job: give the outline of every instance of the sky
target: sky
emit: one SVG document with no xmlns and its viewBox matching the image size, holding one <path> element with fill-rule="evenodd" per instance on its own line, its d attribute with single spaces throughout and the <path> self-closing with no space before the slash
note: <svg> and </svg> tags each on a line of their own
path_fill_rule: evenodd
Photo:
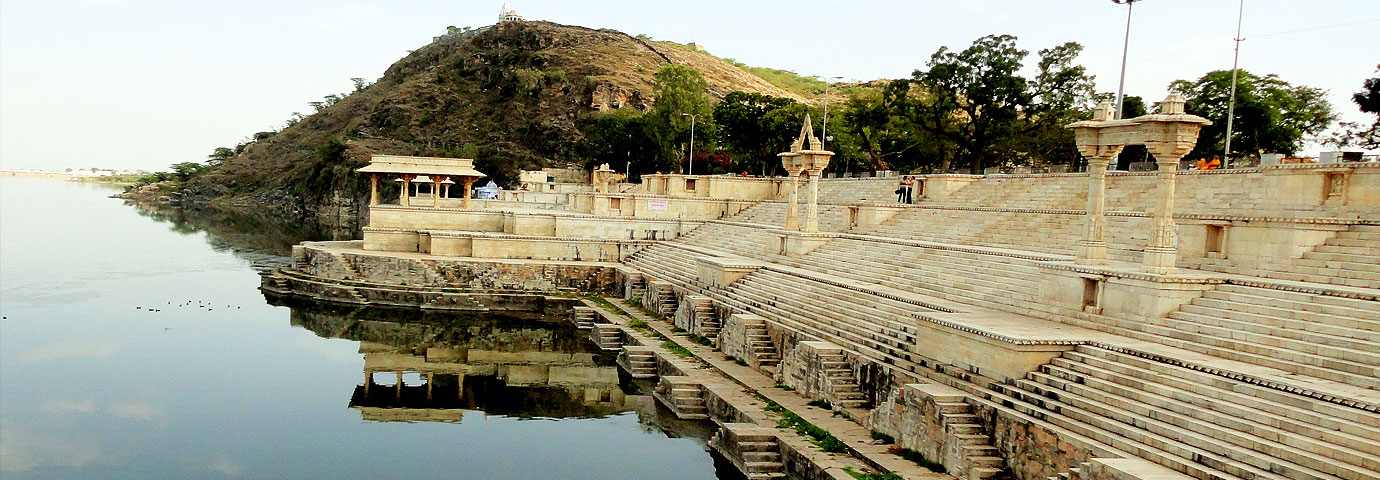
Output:
<svg viewBox="0 0 1380 480">
<path fill-rule="evenodd" d="M 309 102 L 350 90 L 352 76 L 376 80 L 391 63 L 452 27 L 493 24 L 502 1 L 226 0 L 0 0 L 0 168 L 64 169 L 97 167 L 157 170 L 181 161 L 202 161 L 218 146 L 232 146 L 255 132 L 279 128 L 294 112 L 311 113 Z M 909 77 L 941 45 L 961 49 L 985 34 L 1012 34 L 1033 57 L 1038 50 L 1072 40 L 1086 46 L 1079 60 L 1095 76 L 1099 91 L 1116 91 L 1128 8 L 1106 0 L 797 0 L 664 2 L 651 0 L 572 2 L 565 0 L 518 0 L 507 4 L 530 19 L 649 35 L 657 39 L 700 43 L 713 54 L 756 65 L 849 80 Z M 1343 120 L 1365 120 L 1349 98 L 1380 64 L 1375 32 L 1380 29 L 1380 13 L 1370 0 L 1245 0 L 1240 67 L 1255 74 L 1275 73 L 1288 82 L 1326 89 Z M 1164 98 L 1171 80 L 1196 78 L 1213 69 L 1230 69 L 1239 0 L 1141 0 L 1133 8 L 1125 92 L 1153 101 Z M 1310 144 L 1303 153 L 1316 153 L 1320 147 Z"/>
</svg>

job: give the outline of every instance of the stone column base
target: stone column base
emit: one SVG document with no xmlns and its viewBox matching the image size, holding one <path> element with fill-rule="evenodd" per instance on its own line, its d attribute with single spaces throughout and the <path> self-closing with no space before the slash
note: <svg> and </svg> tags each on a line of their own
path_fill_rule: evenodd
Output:
<svg viewBox="0 0 1380 480">
<path fill-rule="evenodd" d="M 1114 266 L 1097 266 L 1060 262 L 1041 263 L 1042 272 L 1049 274 L 1041 285 L 1041 301 L 1050 305 L 1088 313 L 1121 316 L 1163 317 L 1226 280 L 1223 276 L 1201 273 L 1166 275 L 1152 275 L 1139 270 L 1142 266 L 1136 265 Z"/>
<path fill-rule="evenodd" d="M 789 256 L 801 256 L 807 254 L 823 245 L 833 237 L 832 235 L 816 233 L 810 233 L 795 231 L 783 231 L 779 236 L 781 243 L 778 254 Z"/>
</svg>

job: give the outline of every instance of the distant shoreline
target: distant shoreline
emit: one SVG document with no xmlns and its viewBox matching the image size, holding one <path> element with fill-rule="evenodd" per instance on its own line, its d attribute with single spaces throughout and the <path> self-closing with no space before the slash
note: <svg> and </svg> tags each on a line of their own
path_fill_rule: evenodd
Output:
<svg viewBox="0 0 1380 480">
<path fill-rule="evenodd" d="M 132 185 L 140 175 L 136 174 L 126 174 L 104 175 L 85 174 L 61 171 L 0 169 L 0 177 L 17 178 L 40 178 L 71 181 Z"/>
</svg>

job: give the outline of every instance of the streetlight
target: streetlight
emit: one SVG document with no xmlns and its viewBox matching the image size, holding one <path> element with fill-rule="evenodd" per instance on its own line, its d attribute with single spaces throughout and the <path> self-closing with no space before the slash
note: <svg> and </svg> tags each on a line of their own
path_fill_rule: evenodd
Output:
<svg viewBox="0 0 1380 480">
<path fill-rule="evenodd" d="M 1230 162 L 1230 155 L 1233 130 L 1234 110 L 1237 88 L 1238 66 L 1240 43 L 1244 40 L 1241 36 L 1241 31 L 1242 17 L 1244 10 L 1244 0 L 1241 0 L 1239 5 L 1237 34 L 1234 39 L 1235 43 L 1235 48 L 1232 73 L 1232 84 L 1228 110 L 1223 162 Z"/>
<path fill-rule="evenodd" d="M 814 78 L 821 78 L 826 83 L 826 87 L 824 95 L 824 116 L 821 137 L 823 142 L 828 140 L 827 133 L 829 97 L 829 90 L 832 83 L 831 80 L 839 80 L 843 78 L 839 76 L 831 77 L 821 77 L 817 76 Z M 824 148 L 822 144 L 820 148 Z"/>
<path fill-rule="evenodd" d="M 1126 69 L 1127 56 L 1129 44 L 1129 33 L 1131 22 L 1131 15 L 1134 2 L 1142 0 L 1111 0 L 1116 4 L 1124 4 L 1128 6 L 1128 11 L 1125 38 L 1123 48 L 1123 58 L 1117 95 L 1115 101 L 1115 119 L 1121 119 L 1123 110 L 1124 84 Z"/>
<path fill-rule="evenodd" d="M 693 161 L 694 139 L 695 125 L 697 114 L 682 113 L 681 115 L 690 117 L 692 120 L 692 126 L 690 144 L 688 155 L 689 166 L 688 171 L 688 175 L 693 175 Z"/>
</svg>

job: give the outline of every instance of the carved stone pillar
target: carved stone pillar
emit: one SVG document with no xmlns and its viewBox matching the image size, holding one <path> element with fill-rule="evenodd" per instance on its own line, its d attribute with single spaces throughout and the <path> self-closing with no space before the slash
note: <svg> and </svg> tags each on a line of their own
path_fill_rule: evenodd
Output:
<svg viewBox="0 0 1380 480">
<path fill-rule="evenodd" d="M 399 205 L 404 206 L 410 206 L 411 182 L 413 176 L 409 175 L 404 175 L 400 197 Z"/>
<path fill-rule="evenodd" d="M 1115 157 L 1120 148 L 1116 148 L 1109 152 L 1105 151 L 1088 158 L 1089 188 L 1087 199 L 1087 221 L 1085 238 L 1079 244 L 1077 262 L 1081 264 L 1092 265 L 1105 265 L 1107 261 L 1107 245 L 1103 237 L 1106 223 L 1104 212 L 1105 200 L 1106 172 L 1111 159 Z"/>
<path fill-rule="evenodd" d="M 476 179 L 472 177 L 464 177 L 463 183 L 464 187 L 464 193 L 462 203 L 462 208 L 470 208 L 470 201 L 472 194 L 472 185 Z"/>
<path fill-rule="evenodd" d="M 378 205 L 380 202 L 380 197 L 378 179 L 378 174 L 374 173 L 369 174 L 371 191 L 370 198 L 370 206 Z"/>
<path fill-rule="evenodd" d="M 798 230 L 798 175 L 793 172 L 790 176 L 789 185 L 790 191 L 788 195 L 788 203 L 785 222 L 784 229 L 788 231 Z"/>
<path fill-rule="evenodd" d="M 805 223 L 802 232 L 814 233 L 819 231 L 818 208 L 818 193 L 819 181 L 821 174 L 817 171 L 811 171 L 809 174 L 808 186 L 809 186 Z"/>
<path fill-rule="evenodd" d="M 439 207 L 440 189 L 445 177 L 437 176 L 432 176 L 432 208 L 436 208 Z"/>
<path fill-rule="evenodd" d="M 1145 250 L 1145 257 L 1143 271 L 1154 274 L 1170 274 L 1176 270 L 1177 250 L 1177 226 L 1173 218 L 1176 172 L 1180 157 L 1157 157 L 1158 169 L 1157 207 L 1153 217 L 1155 229 Z"/>
</svg>

